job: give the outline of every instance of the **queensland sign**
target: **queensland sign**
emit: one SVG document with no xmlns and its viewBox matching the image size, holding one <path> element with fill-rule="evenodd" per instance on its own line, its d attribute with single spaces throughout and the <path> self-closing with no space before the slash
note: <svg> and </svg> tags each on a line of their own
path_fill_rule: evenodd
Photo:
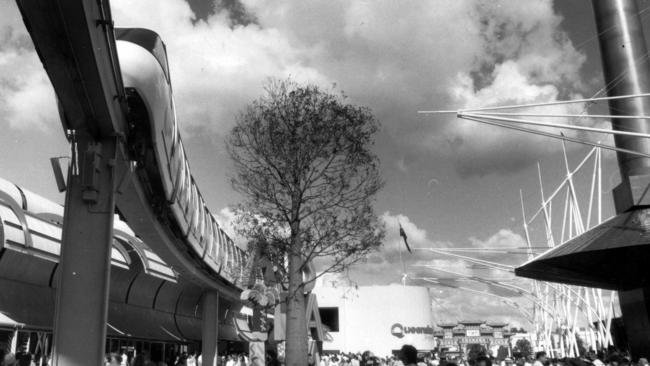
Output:
<svg viewBox="0 0 650 366">
<path fill-rule="evenodd" d="M 403 338 L 407 334 L 426 334 L 433 335 L 434 329 L 430 326 L 422 327 L 404 326 L 399 323 L 394 323 L 390 328 L 391 335 L 392 335 L 398 338 Z"/>
</svg>

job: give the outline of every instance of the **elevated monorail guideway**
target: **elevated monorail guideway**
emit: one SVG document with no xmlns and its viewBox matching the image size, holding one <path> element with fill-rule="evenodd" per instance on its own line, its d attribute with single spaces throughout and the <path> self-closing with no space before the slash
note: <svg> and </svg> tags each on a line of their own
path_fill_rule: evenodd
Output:
<svg viewBox="0 0 650 366">
<path fill-rule="evenodd" d="M 165 45 L 155 32 L 142 29 L 114 30 L 108 0 L 84 1 L 17 0 L 24 21 L 57 96 L 63 127 L 72 146 L 72 162 L 67 184 L 60 277 L 55 320 L 55 364 L 83 365 L 100 363 L 103 352 L 114 210 L 118 210 L 138 236 L 184 280 L 206 289 L 204 304 L 217 304 L 216 295 L 235 300 L 240 295 L 245 255 L 225 234 L 209 211 L 191 174 L 177 123 Z M 206 344 L 204 338 L 204 362 L 214 350 L 216 344 Z M 203 335 L 216 336 L 217 324 L 208 324 Z M 83 326 L 70 325 L 80 314 L 86 315 Z"/>
</svg>

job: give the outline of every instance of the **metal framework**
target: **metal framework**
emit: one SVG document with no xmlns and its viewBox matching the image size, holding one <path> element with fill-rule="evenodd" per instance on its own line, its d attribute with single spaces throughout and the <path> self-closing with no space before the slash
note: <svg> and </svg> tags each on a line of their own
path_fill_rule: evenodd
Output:
<svg viewBox="0 0 650 366">
<path fill-rule="evenodd" d="M 610 331 L 612 318 L 615 314 L 616 293 L 611 291 L 531 280 L 521 280 L 529 283 L 529 290 L 508 282 L 515 279 L 512 266 L 467 255 L 495 254 L 508 255 L 527 254 L 529 259 L 543 251 L 569 240 L 602 222 L 602 149 L 594 146 L 574 169 L 570 168 L 565 148 L 563 143 L 565 177 L 550 195 L 546 196 L 543 188 L 541 168 L 538 163 L 540 206 L 530 217 L 526 216 L 523 194 L 520 190 L 523 226 L 526 242 L 526 247 L 460 248 L 413 248 L 459 259 L 472 264 L 500 271 L 506 274 L 513 274 L 508 280 L 487 278 L 465 274 L 429 265 L 417 266 L 443 273 L 461 281 L 486 284 L 489 292 L 477 290 L 473 288 L 449 283 L 435 277 L 411 277 L 412 280 L 419 280 L 435 285 L 492 297 L 520 312 L 526 320 L 534 326 L 537 340 L 536 346 L 545 350 L 553 357 L 574 357 L 579 355 L 578 339 L 581 332 L 586 348 L 601 349 L 613 344 Z M 588 205 L 579 203 L 580 194 L 576 191 L 575 177 L 580 173 L 584 174 L 591 167 Z M 530 233 L 531 226 L 541 227 L 544 238 L 534 246 Z M 493 287 L 512 292 L 512 296 L 505 296 L 490 292 Z M 516 297 L 525 299 L 531 305 L 528 309 L 515 301 Z M 562 208 L 553 212 L 553 204 Z"/>
</svg>

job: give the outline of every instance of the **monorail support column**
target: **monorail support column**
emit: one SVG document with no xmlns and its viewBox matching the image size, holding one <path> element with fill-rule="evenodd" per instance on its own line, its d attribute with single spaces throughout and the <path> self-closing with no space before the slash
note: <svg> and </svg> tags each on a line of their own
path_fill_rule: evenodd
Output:
<svg viewBox="0 0 650 366">
<path fill-rule="evenodd" d="M 647 59 L 647 50 L 638 9 L 635 1 L 615 0 L 592 0 L 595 15 L 605 79 L 608 89 L 608 96 L 650 93 L 650 70 Z M 645 190 L 650 180 L 650 159 L 618 152 L 618 160 L 622 183 L 614 189 L 614 198 L 617 214 L 650 206 L 650 199 Z M 635 358 L 650 355 L 650 286 L 619 292 L 620 304 L 631 351 Z M 629 98 L 631 99 L 609 100 L 610 114 L 615 115 L 645 116 L 650 114 L 650 98 Z M 611 120 L 613 129 L 641 133 L 650 133 L 650 121 L 646 119 L 615 119 Z M 637 137 L 617 135 L 615 139 L 616 146 L 646 154 L 650 153 L 650 140 Z"/>
<path fill-rule="evenodd" d="M 110 264 L 115 202 L 114 193 L 115 182 L 114 169 L 117 143 L 115 138 L 109 138 L 96 142 L 92 136 L 83 132 L 77 132 L 72 138 L 72 164 L 68 174 L 61 254 L 56 299 L 53 339 L 53 366 L 74 366 L 103 365 L 108 304 Z"/>
<path fill-rule="evenodd" d="M 217 346 L 218 340 L 218 329 L 219 325 L 218 318 L 218 310 L 219 296 L 217 292 L 208 291 L 203 294 L 202 303 L 202 365 L 207 366 L 217 366 L 218 354 Z"/>
</svg>

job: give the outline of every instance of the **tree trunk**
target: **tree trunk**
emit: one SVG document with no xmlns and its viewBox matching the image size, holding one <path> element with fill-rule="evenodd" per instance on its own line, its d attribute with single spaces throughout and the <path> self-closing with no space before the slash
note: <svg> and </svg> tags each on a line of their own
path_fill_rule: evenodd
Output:
<svg viewBox="0 0 650 366">
<path fill-rule="evenodd" d="M 308 363 L 308 346 L 305 301 L 302 285 L 303 280 L 301 268 L 303 264 L 303 259 L 301 255 L 301 245 L 297 231 L 298 227 L 292 227 L 291 250 L 289 257 L 289 295 L 287 299 L 286 336 L 286 366 L 306 366 Z"/>
</svg>

